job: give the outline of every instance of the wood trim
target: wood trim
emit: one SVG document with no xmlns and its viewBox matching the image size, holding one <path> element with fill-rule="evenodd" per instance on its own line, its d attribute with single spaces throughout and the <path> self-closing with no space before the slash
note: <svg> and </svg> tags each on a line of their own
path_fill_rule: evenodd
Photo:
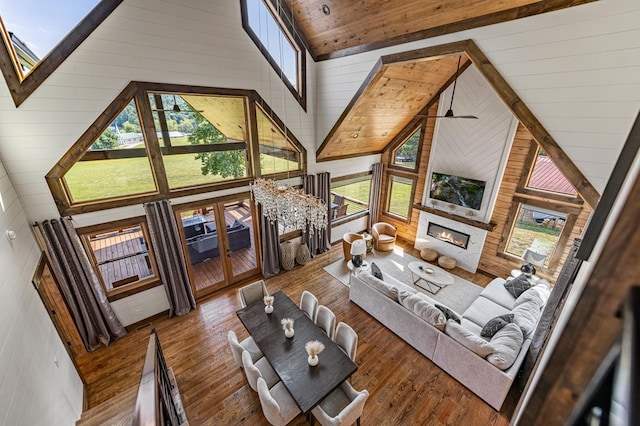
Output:
<svg viewBox="0 0 640 426">
<path fill-rule="evenodd" d="M 465 217 L 455 215 L 436 209 L 434 209 L 424 205 L 415 203 L 413 207 L 417 208 L 418 210 L 422 211 L 442 217 L 458 222 L 463 223 L 470 226 L 492 232 L 498 224 L 493 223 L 486 223 L 469 219 Z"/>
<path fill-rule="evenodd" d="M 576 189 L 580 195 L 593 209 L 597 204 L 601 196 L 571 160 L 505 80 L 484 54 L 472 40 L 466 40 L 464 49 L 466 53 L 506 105 L 516 117 L 530 132 L 536 141 L 554 161 L 568 180 Z"/>
<path fill-rule="evenodd" d="M 221 151 L 236 150 L 242 150 L 247 149 L 247 142 L 231 142 L 229 143 L 222 143 L 199 145 L 190 145 L 170 146 L 160 147 L 160 151 L 162 155 L 171 155 Z M 146 148 L 133 148 L 124 150 L 122 149 L 92 151 L 88 151 L 77 161 L 95 161 L 128 158 L 147 157 Z"/>
<path fill-rule="evenodd" d="M 403 171 L 418 173 L 420 166 L 421 154 L 425 136 L 426 128 L 426 119 L 422 118 L 416 118 L 410 122 L 410 125 L 405 127 L 397 136 L 393 138 L 391 142 L 384 151 L 389 150 L 389 157 L 387 166 L 388 170 Z M 399 165 L 394 163 L 395 159 L 396 151 L 402 147 L 413 134 L 418 131 L 421 131 L 418 143 L 418 148 L 416 154 L 415 166 L 412 168 Z"/>
<path fill-rule="evenodd" d="M 24 77 L 17 65 L 11 44 L 6 35 L 6 29 L 2 23 L 1 28 L 3 44 L 0 48 L 0 69 L 4 76 L 16 107 L 20 106 L 64 61 L 124 0 L 101 0 L 77 26 L 59 43 Z"/>
<path fill-rule="evenodd" d="M 337 177 L 331 178 L 331 184 L 336 183 L 337 183 L 348 180 L 357 179 L 361 177 L 371 176 L 372 175 L 372 171 L 371 170 L 367 171 L 353 174 L 345 175 Z"/>
<path fill-rule="evenodd" d="M 156 187 L 159 193 L 167 196 L 171 193 L 159 143 L 153 115 L 148 98 L 147 92 L 138 87 L 135 97 L 136 107 L 138 112 L 140 124 L 152 171 L 152 175 L 154 178 Z"/>
<path fill-rule="evenodd" d="M 588 3 L 596 0 L 542 0 L 536 3 L 494 13 L 488 15 L 480 16 L 419 31 L 409 34 L 404 34 L 375 42 L 360 45 L 339 50 L 326 54 L 317 55 L 312 52 L 311 53 L 315 61 L 321 61 L 343 57 L 362 53 L 387 47 L 408 43 L 413 41 L 422 40 L 475 28 L 513 20 L 521 18 Z"/>
<path fill-rule="evenodd" d="M 586 283 L 551 354 L 548 362 L 540 376 L 537 384 L 531 393 L 528 403 L 524 406 L 520 420 L 521 424 L 563 424 L 570 416 L 580 396 L 586 392 L 590 381 L 613 346 L 618 341 L 622 331 L 622 321 L 617 314 L 627 297 L 630 288 L 638 283 L 638 258 L 640 258 L 640 224 L 637 213 L 640 209 L 640 179 L 636 177 L 622 210 L 615 220 L 610 234 L 604 243 L 600 256 L 596 259 L 592 259 L 593 265 L 589 276 L 584 278 Z"/>
</svg>

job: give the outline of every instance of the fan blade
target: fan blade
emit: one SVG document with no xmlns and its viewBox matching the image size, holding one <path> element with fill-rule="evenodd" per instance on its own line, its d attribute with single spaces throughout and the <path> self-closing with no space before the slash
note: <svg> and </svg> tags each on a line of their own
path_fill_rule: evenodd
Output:
<svg viewBox="0 0 640 426">
<path fill-rule="evenodd" d="M 440 115 L 436 116 L 422 115 L 416 115 L 416 117 L 421 118 L 441 118 L 462 119 L 480 119 L 476 116 L 472 115 L 463 115 L 459 116 L 453 115 Z"/>
<path fill-rule="evenodd" d="M 152 111 L 170 112 L 173 113 L 192 113 L 196 112 L 198 113 L 202 113 L 205 111 L 203 110 L 185 110 L 175 111 L 175 110 L 171 108 L 169 109 L 152 109 Z"/>
</svg>

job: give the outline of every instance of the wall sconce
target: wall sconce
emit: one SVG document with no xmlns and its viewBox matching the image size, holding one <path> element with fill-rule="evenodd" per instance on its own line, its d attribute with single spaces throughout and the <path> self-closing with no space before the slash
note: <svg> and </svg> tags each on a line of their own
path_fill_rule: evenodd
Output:
<svg viewBox="0 0 640 426">
<path fill-rule="evenodd" d="M 6 230 L 6 236 L 7 238 L 10 242 L 16 239 L 17 238 L 17 234 L 12 230 Z"/>
</svg>

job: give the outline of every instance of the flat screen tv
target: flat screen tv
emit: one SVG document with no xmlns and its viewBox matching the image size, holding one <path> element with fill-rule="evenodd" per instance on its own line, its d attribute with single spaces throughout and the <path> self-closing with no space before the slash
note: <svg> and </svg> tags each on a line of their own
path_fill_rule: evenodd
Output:
<svg viewBox="0 0 640 426">
<path fill-rule="evenodd" d="M 447 174 L 433 172 L 432 175 L 429 198 L 461 206 L 469 209 L 480 210 L 486 182 Z"/>
</svg>

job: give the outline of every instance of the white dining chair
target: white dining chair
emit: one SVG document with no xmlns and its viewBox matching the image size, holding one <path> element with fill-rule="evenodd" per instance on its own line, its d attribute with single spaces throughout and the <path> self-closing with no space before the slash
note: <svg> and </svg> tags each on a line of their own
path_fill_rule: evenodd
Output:
<svg viewBox="0 0 640 426">
<path fill-rule="evenodd" d="M 300 305 L 300 309 L 314 322 L 318 305 L 318 299 L 310 291 L 304 290 L 301 296 Z"/>
<path fill-rule="evenodd" d="M 347 324 L 343 322 L 339 322 L 336 327 L 334 338 L 334 342 L 355 362 L 356 353 L 357 349 L 358 337 L 356 332 Z"/>
<path fill-rule="evenodd" d="M 333 339 L 335 332 L 336 321 L 336 317 L 334 313 L 327 307 L 323 305 L 319 305 L 317 310 L 315 323 L 320 328 L 327 334 L 330 339 Z"/>
<path fill-rule="evenodd" d="M 238 340 L 237 335 L 232 331 L 228 331 L 228 342 L 230 346 L 233 357 L 236 363 L 243 369 L 242 353 L 246 350 L 250 355 L 253 362 L 255 362 L 263 356 L 262 352 L 260 350 L 255 343 L 252 337 L 250 336 L 240 342 Z"/>
<path fill-rule="evenodd" d="M 365 403 L 370 393 L 366 389 L 359 392 L 354 389 L 347 380 L 316 406 L 312 409 L 311 423 L 313 426 L 315 418 L 323 426 L 346 426 L 351 425 L 355 422 L 359 426 Z"/>
<path fill-rule="evenodd" d="M 270 390 L 265 380 L 260 377 L 257 381 L 258 393 L 264 416 L 271 425 L 278 426 L 283 426 L 289 423 L 301 413 L 301 411 L 285 387 L 282 382 L 277 382 Z"/>
<path fill-rule="evenodd" d="M 246 307 L 246 306 L 259 300 L 263 300 L 264 297 L 268 295 L 268 290 L 267 292 L 266 286 L 263 280 L 259 280 L 255 282 L 240 288 L 238 290 L 242 307 Z"/>
<path fill-rule="evenodd" d="M 258 378 L 264 378 L 268 388 L 272 387 L 280 380 L 277 374 L 273 369 L 265 357 L 261 357 L 254 363 L 249 352 L 245 350 L 242 353 L 242 359 L 245 373 L 249 384 L 252 389 L 257 392 L 257 382 Z"/>
</svg>

